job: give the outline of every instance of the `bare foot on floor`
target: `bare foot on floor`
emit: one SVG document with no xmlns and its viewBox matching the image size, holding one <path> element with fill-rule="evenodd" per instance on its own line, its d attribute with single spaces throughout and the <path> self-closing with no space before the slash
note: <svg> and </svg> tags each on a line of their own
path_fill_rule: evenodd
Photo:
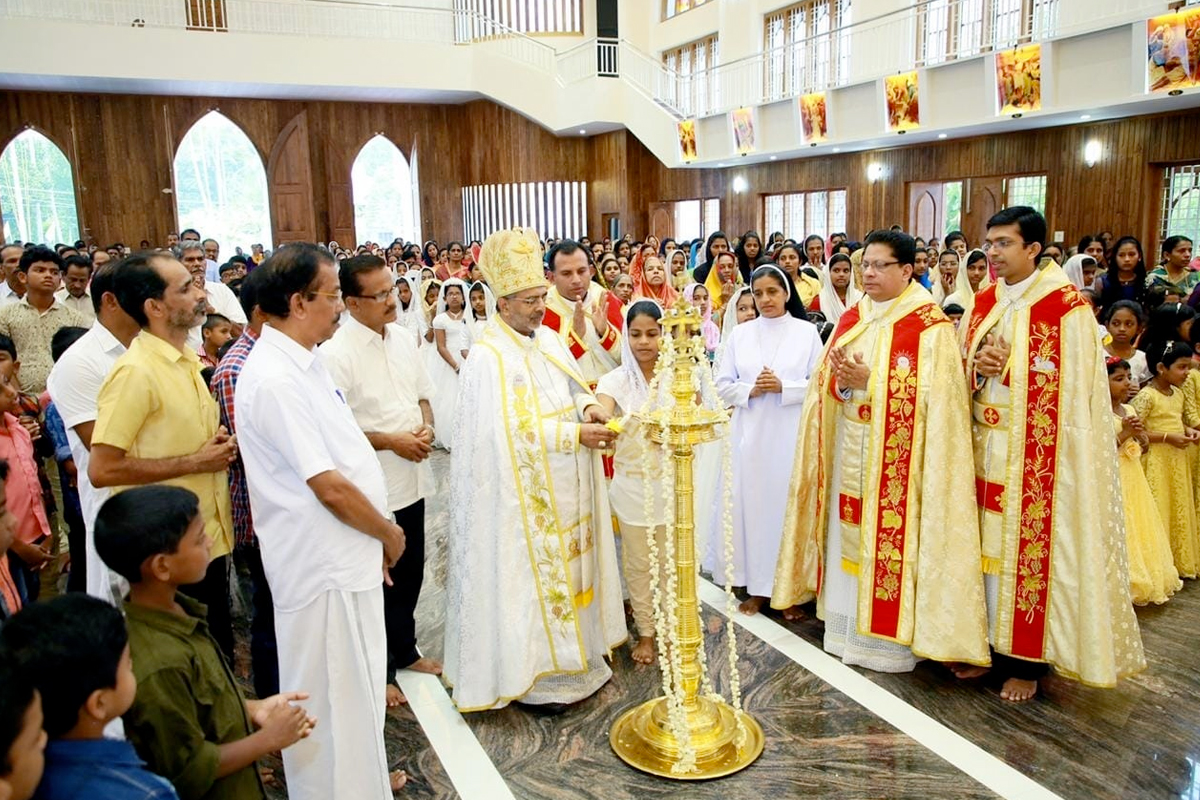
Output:
<svg viewBox="0 0 1200 800">
<path fill-rule="evenodd" d="M 635 663 L 646 665 L 654 663 L 655 657 L 655 641 L 654 637 L 640 637 L 637 644 L 633 649 L 631 653 L 631 657 Z"/>
<path fill-rule="evenodd" d="M 436 675 L 441 675 L 443 670 L 442 663 L 433 659 L 422 657 L 416 661 L 404 668 L 416 672 Z"/>
<path fill-rule="evenodd" d="M 806 619 L 805 613 L 801 610 L 799 606 L 792 606 L 782 611 L 783 618 L 788 621 L 800 621 Z"/>
<path fill-rule="evenodd" d="M 402 770 L 397 770 L 390 773 L 391 788 L 393 792 L 397 792 L 404 788 L 408 780 L 407 774 Z"/>
<path fill-rule="evenodd" d="M 766 601 L 766 597 L 751 596 L 739 605 L 739 611 L 746 615 L 752 616 L 759 612 Z"/>
<path fill-rule="evenodd" d="M 961 680 L 975 679 L 984 675 L 990 671 L 990 667 L 986 667 L 956 662 L 946 664 L 955 677 Z"/>
<path fill-rule="evenodd" d="M 386 687 L 386 707 L 390 709 L 395 708 L 407 703 L 407 700 L 400 689 L 389 683 Z"/>
<path fill-rule="evenodd" d="M 1014 702 L 1025 702 L 1031 700 L 1036 696 L 1038 689 L 1038 682 L 1035 680 L 1024 680 L 1016 678 L 1009 678 L 1004 683 L 1001 690 L 1001 697 L 1006 700 Z"/>
</svg>

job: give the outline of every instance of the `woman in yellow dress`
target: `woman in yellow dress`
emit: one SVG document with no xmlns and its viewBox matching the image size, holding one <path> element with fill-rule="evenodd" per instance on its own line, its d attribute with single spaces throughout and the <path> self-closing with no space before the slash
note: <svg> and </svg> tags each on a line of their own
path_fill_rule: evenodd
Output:
<svg viewBox="0 0 1200 800">
<path fill-rule="evenodd" d="M 1146 438 L 1144 425 L 1131 407 L 1124 404 L 1132 384 L 1130 362 L 1118 357 L 1109 357 L 1106 361 L 1118 448 L 1118 460 L 1126 527 L 1129 574 L 1132 601 L 1136 605 L 1161 604 L 1182 587 L 1171 549 L 1169 535 L 1164 527 L 1142 468 L 1141 459 Z"/>
<path fill-rule="evenodd" d="M 1175 565 L 1182 578 L 1200 577 L 1200 541 L 1198 537 L 1189 448 L 1200 439 L 1200 432 L 1185 426 L 1183 415 L 1183 393 L 1180 388 L 1187 379 L 1193 350 L 1188 344 L 1176 341 L 1161 341 L 1150 344 L 1147 354 L 1148 365 L 1154 376 L 1131 402 L 1145 427 L 1150 444 L 1143 464 L 1147 480 L 1164 525 L 1168 532 Z"/>
</svg>

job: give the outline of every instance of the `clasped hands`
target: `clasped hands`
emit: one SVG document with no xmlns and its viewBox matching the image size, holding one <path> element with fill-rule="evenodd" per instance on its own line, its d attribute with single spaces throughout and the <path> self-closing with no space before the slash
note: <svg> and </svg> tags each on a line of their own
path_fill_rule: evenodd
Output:
<svg viewBox="0 0 1200 800">
<path fill-rule="evenodd" d="M 764 366 L 762 370 L 757 377 L 749 395 L 752 398 L 771 393 L 781 393 L 783 387 L 780 379 L 769 367 Z"/>
<path fill-rule="evenodd" d="M 1002 335 L 997 337 L 988 333 L 976 354 L 974 366 L 976 372 L 985 378 L 994 378 L 1000 376 L 1008 362 L 1011 351 L 1011 346 Z"/>
<path fill-rule="evenodd" d="M 830 365 L 834 372 L 837 388 L 842 389 L 865 391 L 869 386 L 870 369 L 864 361 L 861 353 L 856 352 L 851 356 L 846 353 L 844 349 L 834 347 L 829 352 Z"/>
<path fill-rule="evenodd" d="M 393 435 L 390 449 L 394 453 L 404 459 L 418 463 L 424 461 L 431 453 L 433 448 L 434 432 L 427 424 L 422 426 L 410 432 L 402 432 Z"/>
</svg>

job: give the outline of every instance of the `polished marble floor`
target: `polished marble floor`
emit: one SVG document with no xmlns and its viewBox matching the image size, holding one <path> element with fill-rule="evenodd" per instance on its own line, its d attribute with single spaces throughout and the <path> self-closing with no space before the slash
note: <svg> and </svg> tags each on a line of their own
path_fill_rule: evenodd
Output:
<svg viewBox="0 0 1200 800">
<path fill-rule="evenodd" d="M 386 732 L 389 757 L 412 776 L 402 797 L 519 800 L 683 798 L 745 800 L 772 798 L 996 798 L 1084 800 L 1200 800 L 1200 585 L 1190 584 L 1164 607 L 1138 610 L 1150 668 L 1113 691 L 1096 690 L 1051 678 L 1037 701 L 1020 706 L 1001 701 L 995 687 L 984 681 L 962 684 L 939 665 L 923 663 L 910 675 L 885 675 L 847 668 L 820 652 L 821 624 L 813 619 L 789 624 L 776 617 L 756 619 L 737 631 L 744 702 L 766 731 L 766 750 L 757 763 L 736 776 L 705 783 L 678 783 L 645 776 L 621 763 L 608 747 L 608 727 L 627 707 L 657 695 L 658 668 L 634 665 L 624 647 L 614 655 L 614 679 L 597 694 L 558 717 L 533 716 L 516 708 L 458 716 L 439 683 L 424 676 L 401 676 L 413 704 L 389 713 Z M 419 639 L 427 656 L 440 656 L 448 517 L 443 497 L 429 502 L 426 582 L 418 612 Z M 728 630 L 717 608 L 705 607 L 710 664 L 721 664 Z M 449 457 L 440 451 L 433 459 L 439 485 L 444 479 Z M 715 674 L 718 689 L 726 688 L 727 673 Z M 283 788 L 269 790 L 273 798 L 287 797 Z"/>
</svg>

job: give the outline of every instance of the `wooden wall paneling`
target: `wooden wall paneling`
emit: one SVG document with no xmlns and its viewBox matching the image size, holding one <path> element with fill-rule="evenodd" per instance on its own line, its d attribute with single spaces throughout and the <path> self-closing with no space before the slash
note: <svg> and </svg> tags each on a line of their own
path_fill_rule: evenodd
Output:
<svg viewBox="0 0 1200 800">
<path fill-rule="evenodd" d="M 273 237 L 276 244 L 298 241 L 313 241 L 317 239 L 315 219 L 313 210 L 311 164 L 306 111 L 302 111 L 292 119 L 280 135 L 268 161 L 267 172 Z"/>
</svg>

